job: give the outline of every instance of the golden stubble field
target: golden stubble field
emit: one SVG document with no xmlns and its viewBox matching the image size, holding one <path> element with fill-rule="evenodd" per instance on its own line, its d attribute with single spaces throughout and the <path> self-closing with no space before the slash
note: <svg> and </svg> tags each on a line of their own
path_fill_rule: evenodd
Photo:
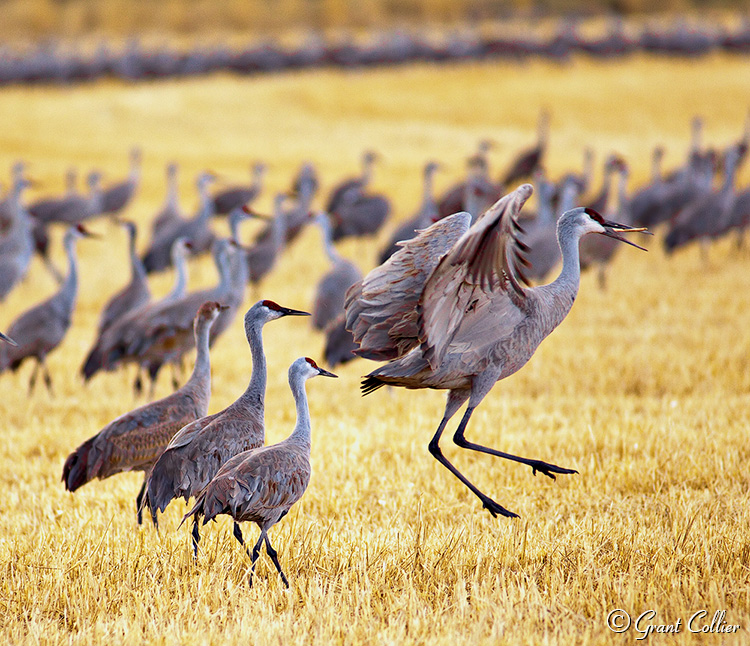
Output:
<svg viewBox="0 0 750 646">
<path fill-rule="evenodd" d="M 59 480 L 67 452 L 133 404 L 130 373 L 100 375 L 85 389 L 76 375 L 103 302 L 127 280 L 123 233 L 105 221 L 92 225 L 105 239 L 79 243 L 82 272 L 79 303 L 69 335 L 49 361 L 57 392 L 51 399 L 43 389 L 27 399 L 28 364 L 16 375 L 2 375 L 0 454 L 0 636 L 7 643 L 308 644 L 595 644 L 634 642 L 638 632 L 615 635 L 606 628 L 607 613 L 619 607 L 634 617 L 654 609 L 641 626 L 682 622 L 679 635 L 649 635 L 647 643 L 747 643 L 750 626 L 750 520 L 747 431 L 750 424 L 750 254 L 727 240 L 714 245 L 705 264 L 694 247 L 665 258 L 658 234 L 648 254 L 624 247 L 611 268 L 608 291 L 599 292 L 594 276 L 585 276 L 573 311 L 521 372 L 496 386 L 472 419 L 468 436 L 494 447 L 576 468 L 581 474 L 552 481 L 518 465 L 452 448 L 446 432 L 445 451 L 482 489 L 522 516 L 520 520 L 492 519 L 472 495 L 430 457 L 426 446 L 443 411 L 443 393 L 382 390 L 362 400 L 358 392 L 359 376 L 376 364 L 360 361 L 338 370 L 341 380 L 315 380 L 308 385 L 313 423 L 313 478 L 307 495 L 271 533 L 293 587 L 285 591 L 265 554 L 253 590 L 246 587 L 248 562 L 224 520 L 206 528 L 197 565 L 190 556 L 187 530 L 175 531 L 185 506 L 174 503 L 163 518 L 161 533 L 135 523 L 133 502 L 141 477 L 129 474 L 90 484 L 71 496 Z M 396 203 L 396 217 L 408 217 L 419 202 L 421 167 L 431 157 L 447 164 L 437 188 L 450 184 L 481 137 L 494 137 L 493 168 L 498 173 L 514 151 L 532 141 L 541 106 L 553 110 L 548 167 L 552 175 L 580 166 L 584 144 L 593 145 L 600 159 L 614 149 L 631 161 L 635 185 L 648 175 L 650 149 L 659 142 L 667 147 L 667 166 L 682 162 L 692 115 L 705 115 L 708 142 L 722 145 L 738 137 L 750 102 L 748 60 L 717 56 L 689 62 L 638 58 L 614 63 L 424 66 L 350 73 L 331 71 L 250 79 L 227 76 L 132 86 L 112 82 L 77 88 L 5 88 L 0 91 L 0 169 L 24 157 L 41 193 L 59 191 L 67 166 L 102 167 L 112 178 L 125 174 L 127 149 L 136 142 L 145 148 L 143 188 L 127 216 L 145 225 L 162 201 L 164 163 L 180 160 L 183 204 L 193 208 L 193 175 L 205 167 L 239 180 L 256 157 L 270 163 L 265 208 L 303 160 L 315 161 L 326 187 L 353 170 L 364 147 L 376 147 L 384 155 L 374 183 Z M 268 441 L 279 441 L 293 426 L 294 409 L 286 381 L 287 366 L 299 355 L 322 356 L 322 339 L 297 318 L 271 323 L 264 332 L 270 373 L 266 413 Z M 326 265 L 317 230 L 309 230 L 285 256 L 261 293 L 289 307 L 307 308 Z M 213 350 L 213 412 L 227 405 L 244 389 L 252 367 L 239 318 Z M 55 288 L 36 260 L 27 281 L 1 306 L 0 329 Z M 685 623 L 701 609 L 708 613 L 693 628 L 708 624 L 715 611 L 726 610 L 725 622 L 743 626 L 735 635 L 690 634 Z M 368 269 L 374 258 L 374 244 L 346 243 L 341 249 Z M 211 283 L 215 272 L 207 259 L 190 267 L 193 286 Z M 165 293 L 172 278 L 165 274 L 152 283 L 157 294 Z M 169 392 L 166 371 L 156 394 Z"/>
</svg>

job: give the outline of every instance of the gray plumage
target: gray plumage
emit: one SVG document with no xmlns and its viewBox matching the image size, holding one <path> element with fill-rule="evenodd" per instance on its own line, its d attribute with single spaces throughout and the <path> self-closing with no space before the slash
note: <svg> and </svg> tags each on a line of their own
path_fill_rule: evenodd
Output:
<svg viewBox="0 0 750 646">
<path fill-rule="evenodd" d="M 359 347 L 355 342 L 352 333 L 346 329 L 346 317 L 345 312 L 343 312 L 326 327 L 325 332 L 324 357 L 327 364 L 332 368 L 338 365 L 344 364 L 357 358 L 354 353 Z"/>
<path fill-rule="evenodd" d="M 215 214 L 224 215 L 229 214 L 232 210 L 249 204 L 258 198 L 261 192 L 263 179 L 266 169 L 266 165 L 262 162 L 255 162 L 251 168 L 251 184 L 244 186 L 232 186 L 216 192 L 212 197 L 213 203 L 213 209 Z"/>
<path fill-rule="evenodd" d="M 376 152 L 367 150 L 363 153 L 362 160 L 362 171 L 360 176 L 341 181 L 330 193 L 326 206 L 326 212 L 331 214 L 335 213 L 342 207 L 349 205 L 365 192 L 371 182 L 374 164 L 378 157 Z"/>
<path fill-rule="evenodd" d="M 167 181 L 167 194 L 163 205 L 160 211 L 154 217 L 151 225 L 152 231 L 151 236 L 153 240 L 157 239 L 165 229 L 171 228 L 175 223 L 184 220 L 184 215 L 179 205 L 178 172 L 179 168 L 176 162 L 172 162 L 167 165 L 166 171 Z"/>
<path fill-rule="evenodd" d="M 284 194 L 278 193 L 274 199 L 273 218 L 270 224 L 270 235 L 246 249 L 246 259 L 248 271 L 248 280 L 253 285 L 260 283 L 273 268 L 286 244 L 286 232 L 287 220 L 283 209 L 283 205 L 286 198 Z"/>
<path fill-rule="evenodd" d="M 185 296 L 187 285 L 187 259 L 188 249 L 186 240 L 180 237 L 172 246 L 172 259 L 175 270 L 175 280 L 172 290 L 163 298 L 155 302 L 147 302 L 116 319 L 100 334 L 84 361 L 81 372 L 86 382 L 101 370 L 112 371 L 124 363 L 133 362 L 137 359 L 129 350 L 142 321 L 147 320 L 151 312 L 158 310 Z"/>
<path fill-rule="evenodd" d="M 435 172 L 440 168 L 439 163 L 430 161 L 425 165 L 423 173 L 423 194 L 422 201 L 418 210 L 414 215 L 396 228 L 390 239 L 381 252 L 379 258 L 381 264 L 385 261 L 399 249 L 398 242 L 411 239 L 416 235 L 417 231 L 427 227 L 438 219 L 438 206 L 434 196 L 433 185 Z"/>
<path fill-rule="evenodd" d="M 429 446 L 431 454 L 465 484 L 493 515 L 515 516 L 478 489 L 444 457 L 438 443 L 447 422 L 466 401 L 470 402 L 453 439 L 459 446 L 524 463 L 549 476 L 575 471 L 539 461 L 513 456 L 469 442 L 463 435 L 471 414 L 497 381 L 515 373 L 529 360 L 542 340 L 565 318 L 577 295 L 580 275 L 578 242 L 586 233 L 599 233 L 627 241 L 618 234 L 631 229 L 606 221 L 593 210 L 578 207 L 563 214 L 558 221 L 558 240 L 562 251 L 563 269 L 554 283 L 532 288 L 522 287 L 525 245 L 519 240 L 518 213 L 533 191 L 527 183 L 499 200 L 471 227 L 469 213 L 459 213 L 441 220 L 404 245 L 400 251 L 350 289 L 347 298 L 347 325 L 360 347 L 356 353 L 369 359 L 391 361 L 367 375 L 362 385 L 364 395 L 384 385 L 449 390 L 444 416 Z"/>
<path fill-rule="evenodd" d="M 137 226 L 132 222 L 122 222 L 128 233 L 129 252 L 131 269 L 131 279 L 128 284 L 111 298 L 104 307 L 99 321 L 97 334 L 101 335 L 112 323 L 126 314 L 150 301 L 151 295 L 147 280 L 145 269 L 136 249 Z"/>
<path fill-rule="evenodd" d="M 199 419 L 186 426 L 177 433 L 154 465 L 148 480 L 144 503 L 155 520 L 157 511 L 163 512 L 173 499 L 182 497 L 187 501 L 205 488 L 224 463 L 233 456 L 246 450 L 262 446 L 265 440 L 264 411 L 264 401 L 267 378 L 265 357 L 262 340 L 262 328 L 267 323 L 288 315 L 306 315 L 306 313 L 282 307 L 272 301 L 264 300 L 257 303 L 245 314 L 245 332 L 250 347 L 253 363 L 251 379 L 245 392 L 233 403 L 222 411 Z M 196 550 L 199 537 L 196 523 L 193 527 L 193 539 Z"/>
<path fill-rule="evenodd" d="M 163 271 L 170 266 L 172 245 L 177 238 L 183 237 L 190 241 L 191 245 L 190 249 L 193 256 L 209 252 L 216 238 L 210 227 L 210 221 L 213 214 L 213 204 L 208 193 L 208 187 L 213 180 L 213 175 L 203 172 L 198 178 L 197 182 L 200 204 L 198 211 L 192 219 L 176 218 L 161 228 L 152 240 L 143 257 L 143 263 L 148 273 Z"/>
<path fill-rule="evenodd" d="M 32 221 L 22 202 L 22 192 L 28 185 L 28 181 L 20 174 L 15 177 L 7 203 L 8 227 L 5 232 L 0 238 L 0 301 L 4 300 L 11 291 L 26 275 L 34 250 L 34 242 L 32 232 Z"/>
<path fill-rule="evenodd" d="M 86 195 L 68 192 L 64 198 L 46 203 L 42 209 L 39 205 L 33 205 L 29 207 L 29 212 L 41 222 L 45 224 L 55 222 L 69 224 L 78 224 L 101 214 L 102 200 L 102 194 L 100 184 L 101 176 L 99 172 L 93 171 L 87 176 L 87 185 L 90 192 Z"/>
<path fill-rule="evenodd" d="M 146 474 L 177 431 L 192 421 L 207 414 L 210 395 L 211 376 L 209 350 L 209 334 L 211 326 L 225 306 L 215 302 L 203 303 L 194 321 L 194 333 L 197 352 L 193 373 L 184 386 L 166 398 L 145 405 L 118 417 L 71 453 L 64 464 L 62 479 L 67 490 L 72 492 L 94 479 L 102 479 L 127 471 L 142 471 Z M 142 519 L 141 504 L 147 481 L 145 477 L 136 501 L 137 518 L 139 525 Z"/>
<path fill-rule="evenodd" d="M 331 229 L 327 214 L 319 213 L 316 217 L 316 222 L 321 230 L 325 252 L 332 266 L 330 270 L 323 276 L 317 285 L 312 314 L 312 324 L 315 329 L 323 330 L 334 320 L 344 312 L 344 301 L 346 292 L 351 286 L 362 278 L 362 273 L 355 264 L 339 255 L 333 246 Z"/>
<path fill-rule="evenodd" d="M 69 265 L 68 275 L 59 290 L 53 296 L 28 310 L 16 319 L 8 330 L 8 334 L 18 345 L 14 347 L 0 346 L 0 372 L 8 369 L 15 371 L 26 359 L 34 357 L 36 365 L 30 379 L 29 390 L 33 391 L 40 365 L 43 371 L 45 383 L 49 391 L 52 392 L 52 381 L 46 365 L 46 357 L 61 343 L 69 329 L 77 295 L 78 281 L 78 269 L 75 246 L 78 239 L 85 235 L 91 235 L 80 225 L 67 229 L 64 239 L 64 245 Z"/>
<path fill-rule="evenodd" d="M 269 529 L 281 520 L 304 494 L 310 481 L 311 423 L 304 382 L 315 376 L 337 376 L 318 367 L 312 359 L 302 357 L 291 365 L 288 376 L 296 407 L 296 424 L 290 436 L 275 445 L 258 447 L 238 454 L 228 460 L 199 495 L 194 506 L 183 518 L 183 522 L 192 516 L 195 523 L 203 516 L 203 525 L 222 513 L 231 516 L 235 522 L 234 535 L 244 548 L 245 544 L 238 522 L 255 522 L 261 530 L 260 537 L 252 552 L 251 586 L 255 566 L 263 543 L 285 586 L 290 587 L 268 536 Z"/>
<path fill-rule="evenodd" d="M 132 200 L 138 188 L 140 182 L 141 164 L 142 155 L 140 149 L 136 147 L 131 150 L 130 155 L 130 170 L 127 178 L 108 187 L 102 191 L 102 197 L 101 212 L 106 214 L 116 215 L 126 207 Z"/>
</svg>

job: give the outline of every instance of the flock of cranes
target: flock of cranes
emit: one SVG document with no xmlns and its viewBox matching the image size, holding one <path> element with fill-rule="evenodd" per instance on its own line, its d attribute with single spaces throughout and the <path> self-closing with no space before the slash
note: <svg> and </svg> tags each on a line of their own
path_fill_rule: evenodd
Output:
<svg viewBox="0 0 750 646">
<path fill-rule="evenodd" d="M 553 181 L 543 172 L 549 119 L 542 114 L 537 144 L 519 154 L 496 182 L 490 176 L 487 139 L 469 159 L 466 176 L 439 197 L 433 191 L 437 162 L 425 164 L 422 204 L 412 218 L 405 220 L 380 253 L 380 264 L 364 276 L 333 244 L 342 238 L 375 236 L 391 212 L 390 198 L 371 191 L 371 179 L 378 155 L 367 150 L 360 174 L 332 188 L 324 212 L 313 207 L 321 185 L 313 165 L 305 162 L 293 179 L 289 193 L 276 195 L 272 217 L 256 214 L 251 205 L 263 191 L 264 165 L 253 164 L 249 184 L 211 192 L 215 177 L 203 172 L 196 181 L 201 203 L 193 218 L 181 212 L 176 186 L 177 165 L 168 165 L 166 202 L 152 220 L 151 240 L 144 253 L 138 254 L 136 225 L 120 218 L 136 195 L 140 180 L 141 151 L 133 150 L 129 177 L 104 188 L 98 173 L 91 174 L 89 193 L 45 199 L 46 211 L 21 199 L 28 184 L 22 163 L 14 166 L 11 189 L 0 207 L 3 296 L 21 282 L 34 252 L 49 261 L 43 241 L 48 227 L 64 224 L 68 270 L 55 294 L 18 317 L 0 337 L 0 370 L 15 370 L 27 359 L 37 360 L 28 385 L 32 390 L 40 370 L 50 392 L 53 386 L 45 359 L 63 340 L 74 310 L 78 286 L 76 242 L 92 236 L 84 223 L 105 213 L 129 232 L 130 281 L 108 301 L 100 317 L 96 338 L 80 370 L 85 379 L 130 363 L 138 366 L 137 391 L 144 371 L 154 383 L 162 366 L 172 365 L 176 391 L 120 416 L 70 454 L 62 470 L 67 490 L 126 471 L 144 471 L 144 481 L 135 501 L 139 524 L 145 509 L 154 522 L 175 498 L 196 499 L 185 519 L 192 518 L 192 545 L 197 559 L 200 525 L 225 513 L 234 519 L 234 536 L 246 548 L 239 522 L 254 521 L 262 532 L 250 555 L 254 567 L 263 545 L 285 584 L 289 585 L 267 533 L 303 494 L 310 479 L 311 424 L 304 383 L 313 376 L 335 376 L 304 356 L 290 366 L 289 379 L 298 417 L 293 433 L 279 445 L 265 446 L 265 392 L 268 378 L 262 336 L 264 324 L 286 317 L 309 314 L 262 298 L 245 313 L 244 326 L 254 365 L 248 387 L 228 408 L 208 416 L 211 383 L 209 348 L 243 306 L 248 283 L 255 291 L 305 226 L 317 225 L 330 268 L 317 287 L 310 323 L 327 334 L 325 357 L 331 365 L 358 357 L 387 362 L 362 379 L 363 395 L 385 386 L 448 390 L 445 412 L 429 444 L 429 452 L 470 490 L 493 516 L 516 516 L 472 483 L 443 453 L 439 442 L 450 419 L 468 402 L 452 440 L 460 447 L 521 463 L 552 478 L 576 470 L 507 453 L 469 441 L 465 433 L 473 412 L 496 383 L 519 370 L 570 311 L 578 291 L 581 267 L 597 266 L 604 286 L 603 272 L 620 241 L 643 248 L 622 236 L 667 222 L 666 248 L 744 228 L 750 221 L 748 190 L 734 189 L 735 176 L 750 143 L 750 121 L 739 139 L 720 151 L 702 146 L 702 120 L 694 121 L 692 141 L 684 165 L 665 175 L 660 166 L 662 150 L 655 150 L 652 182 L 630 195 L 627 188 L 628 165 L 618 154 L 604 160 L 604 183 L 592 192 L 593 155 L 586 151 L 582 171 L 572 171 Z M 211 252 L 220 278 L 214 287 L 188 292 L 187 267 L 191 255 Z M 175 272 L 174 287 L 164 298 L 153 300 L 147 275 L 171 268 Z M 250 246 L 240 243 L 240 224 L 248 217 L 265 222 Z M 178 376 L 184 357 L 195 347 L 196 357 L 192 374 L 180 388 Z M 219 213 L 227 213 L 231 237 L 218 237 L 211 224 Z M 532 178 L 538 190 L 536 215 L 521 210 L 534 191 L 525 179 Z M 556 280 L 543 285 L 544 278 L 562 262 Z"/>
<path fill-rule="evenodd" d="M 312 34 L 300 45 L 293 47 L 269 40 L 249 44 L 237 50 L 224 46 L 196 46 L 182 52 L 167 44 L 149 48 L 133 37 L 121 48 L 102 43 L 93 52 L 83 52 L 79 47 L 47 41 L 29 50 L 15 50 L 8 45 L 0 48 L 0 85 L 18 83 L 77 83 L 109 77 L 132 81 L 202 75 L 222 70 L 242 74 L 272 73 L 276 71 L 325 67 L 353 68 L 403 64 L 415 61 L 443 62 L 447 61 L 497 59 L 524 60 L 534 56 L 564 62 L 573 54 L 581 53 L 598 58 L 623 57 L 640 51 L 653 54 L 694 57 L 717 51 L 744 54 L 750 53 L 750 23 L 746 16 L 742 24 L 730 26 L 677 19 L 670 25 L 654 24 L 642 26 L 613 19 L 602 33 L 592 36 L 573 19 L 561 20 L 556 30 L 548 34 L 527 25 L 516 32 L 494 33 L 478 29 L 454 30 L 437 38 L 417 31 L 398 30 L 379 34 L 365 40 L 358 38 L 328 40 Z"/>
</svg>

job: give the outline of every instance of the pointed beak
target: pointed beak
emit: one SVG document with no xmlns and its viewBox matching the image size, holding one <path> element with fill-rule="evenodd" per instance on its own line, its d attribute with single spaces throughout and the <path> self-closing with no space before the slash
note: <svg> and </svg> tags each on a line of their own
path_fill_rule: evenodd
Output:
<svg viewBox="0 0 750 646">
<path fill-rule="evenodd" d="M 83 237 L 97 238 L 101 238 L 101 235 L 94 233 L 87 229 L 80 223 L 75 226 L 77 230 Z"/>
<path fill-rule="evenodd" d="M 644 251 L 648 251 L 646 249 L 618 234 L 624 233 L 637 232 L 652 235 L 654 235 L 644 227 L 632 227 L 605 220 L 603 224 L 605 228 L 604 235 L 625 243 Z"/>
<path fill-rule="evenodd" d="M 12 339 L 6 335 L 4 333 L 0 332 L 0 339 L 1 339 L 5 341 L 11 345 L 17 347 L 18 344 Z"/>
<path fill-rule="evenodd" d="M 283 316 L 310 316 L 310 313 L 304 311 L 287 308 L 285 307 L 281 307 L 280 310 Z"/>
<path fill-rule="evenodd" d="M 231 308 L 229 307 L 231 306 L 224 304 L 220 304 L 218 308 L 219 311 L 225 311 Z"/>
<path fill-rule="evenodd" d="M 336 378 L 339 376 L 335 374 L 324 369 L 319 367 L 318 369 L 319 373 L 317 373 L 321 376 Z"/>
<path fill-rule="evenodd" d="M 261 214 L 255 211 L 247 205 L 243 205 L 241 210 L 251 218 L 260 219 L 260 220 L 269 221 L 273 219 L 272 216 Z"/>
</svg>

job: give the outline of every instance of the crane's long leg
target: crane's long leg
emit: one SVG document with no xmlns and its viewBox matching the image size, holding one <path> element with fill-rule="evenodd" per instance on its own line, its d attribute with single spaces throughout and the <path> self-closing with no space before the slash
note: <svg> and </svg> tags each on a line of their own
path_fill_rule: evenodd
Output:
<svg viewBox="0 0 750 646">
<path fill-rule="evenodd" d="M 265 535 L 266 551 L 276 568 L 279 573 L 283 583 L 284 583 L 285 587 L 289 588 L 289 584 L 287 579 L 281 568 L 280 564 L 278 560 L 278 553 L 272 547 L 269 539 L 267 534 L 264 529 L 261 536 Z"/>
<path fill-rule="evenodd" d="M 35 388 L 37 376 L 39 371 L 40 365 L 38 359 L 35 363 L 34 368 L 30 377 L 28 395 L 31 396 Z"/>
<path fill-rule="evenodd" d="M 51 396 L 54 396 L 54 392 L 52 384 L 52 379 L 45 361 L 42 363 L 43 375 L 44 381 L 48 391 Z"/>
<path fill-rule="evenodd" d="M 250 552 L 245 543 L 239 524 L 235 521 L 234 523 L 233 534 L 240 544 L 245 550 L 248 556 L 251 556 Z"/>
<path fill-rule="evenodd" d="M 256 563 L 260 554 L 260 550 L 264 540 L 264 535 L 262 531 L 261 534 L 257 542 L 254 546 L 252 551 L 251 560 L 252 564 L 249 579 L 249 587 L 252 587 L 253 579 Z"/>
<path fill-rule="evenodd" d="M 525 464 L 531 467 L 535 476 L 537 471 L 555 480 L 555 473 L 560 474 L 568 474 L 579 473 L 575 470 L 561 467 L 538 460 L 530 459 L 517 456 L 470 442 L 464 438 L 464 433 L 470 417 L 475 408 L 469 405 L 454 435 L 453 439 L 454 443 L 463 448 L 485 453 Z"/>
<path fill-rule="evenodd" d="M 432 455 L 479 498 L 482 502 L 484 507 L 495 517 L 499 515 L 510 517 L 518 517 L 518 515 L 504 508 L 481 491 L 462 474 L 443 454 L 438 443 L 448 421 L 468 397 L 468 391 L 450 391 L 444 415 L 436 432 L 429 444 L 429 450 Z"/>
<path fill-rule="evenodd" d="M 191 534 L 191 541 L 192 543 L 194 560 L 197 560 L 198 552 L 198 545 L 201 539 L 199 531 L 198 520 L 194 516 L 192 529 Z"/>
<path fill-rule="evenodd" d="M 142 485 L 137 495 L 136 499 L 136 503 L 137 521 L 140 526 L 142 523 L 142 519 L 143 499 L 145 494 L 148 476 L 148 474 L 145 475 Z"/>
</svg>

